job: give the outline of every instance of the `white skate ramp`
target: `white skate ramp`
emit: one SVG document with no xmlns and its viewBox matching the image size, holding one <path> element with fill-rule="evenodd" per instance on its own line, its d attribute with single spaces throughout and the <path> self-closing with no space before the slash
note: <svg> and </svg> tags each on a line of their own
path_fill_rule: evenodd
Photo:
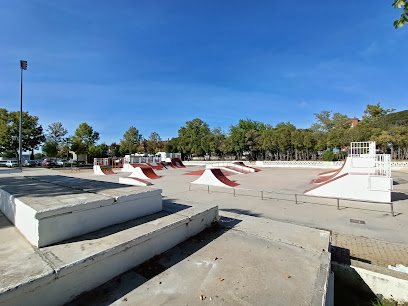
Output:
<svg viewBox="0 0 408 306">
<path fill-rule="evenodd" d="M 305 191 L 305 195 L 312 195 L 316 196 L 340 198 L 357 200 L 390 203 L 391 201 L 392 179 L 387 177 L 377 176 L 372 176 L 365 174 L 359 174 L 345 173 L 321 184 Z"/>
<path fill-rule="evenodd" d="M 119 183 L 136 186 L 149 186 L 153 184 L 145 180 L 139 178 L 131 177 L 119 177 Z"/>
<path fill-rule="evenodd" d="M 211 186 L 226 187 L 232 188 L 238 186 L 239 184 L 234 182 L 230 180 L 222 173 L 220 169 L 214 168 L 210 169 L 206 169 L 202 175 L 195 181 L 191 182 L 192 184 L 211 185 Z"/>
<path fill-rule="evenodd" d="M 128 177 L 138 178 L 144 180 L 157 179 L 161 177 L 157 175 L 152 168 L 148 168 L 136 167 L 133 171 L 131 175 Z"/>
<path fill-rule="evenodd" d="M 335 171 L 331 171 L 320 174 L 320 177 L 312 181 L 312 183 L 320 184 L 305 191 L 306 195 L 349 199 L 366 201 L 391 203 L 392 182 L 391 173 L 391 157 L 387 154 L 376 154 L 375 142 L 356 142 L 351 144 L 351 148 L 349 156 L 344 163 L 342 167 Z"/>
<path fill-rule="evenodd" d="M 97 175 L 109 175 L 116 174 L 112 169 L 110 166 L 102 165 L 95 165 L 93 166 L 94 174 Z"/>
</svg>

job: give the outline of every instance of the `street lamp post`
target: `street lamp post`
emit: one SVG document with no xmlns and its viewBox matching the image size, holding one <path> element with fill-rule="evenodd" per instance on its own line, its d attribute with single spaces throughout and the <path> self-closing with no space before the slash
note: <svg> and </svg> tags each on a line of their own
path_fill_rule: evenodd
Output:
<svg viewBox="0 0 408 306">
<path fill-rule="evenodd" d="M 22 103 L 23 83 L 23 70 L 27 70 L 27 61 L 21 60 L 20 59 L 21 78 L 21 93 L 20 98 L 21 96 L 20 103 L 20 109 L 19 128 L 19 163 L 20 171 L 22 171 Z"/>
</svg>

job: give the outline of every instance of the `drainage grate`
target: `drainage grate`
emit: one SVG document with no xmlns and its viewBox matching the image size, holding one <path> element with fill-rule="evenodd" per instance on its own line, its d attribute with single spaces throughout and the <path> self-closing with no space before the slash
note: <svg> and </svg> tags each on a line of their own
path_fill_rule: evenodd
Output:
<svg viewBox="0 0 408 306">
<path fill-rule="evenodd" d="M 362 220 L 350 219 L 350 223 L 362 224 L 366 224 L 365 221 Z"/>
</svg>

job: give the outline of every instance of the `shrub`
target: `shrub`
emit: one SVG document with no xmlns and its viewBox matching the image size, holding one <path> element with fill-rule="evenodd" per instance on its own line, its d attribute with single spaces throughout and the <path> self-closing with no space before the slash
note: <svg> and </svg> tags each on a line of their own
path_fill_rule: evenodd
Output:
<svg viewBox="0 0 408 306">
<path fill-rule="evenodd" d="M 329 150 L 328 151 L 324 151 L 322 155 L 322 160 L 325 161 L 336 161 L 337 159 L 337 155 L 332 152 L 334 151 Z"/>
</svg>

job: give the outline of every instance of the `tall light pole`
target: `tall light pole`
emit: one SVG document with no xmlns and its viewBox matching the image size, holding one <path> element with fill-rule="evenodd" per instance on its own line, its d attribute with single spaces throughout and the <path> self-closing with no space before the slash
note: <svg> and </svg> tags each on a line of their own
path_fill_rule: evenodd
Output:
<svg viewBox="0 0 408 306">
<path fill-rule="evenodd" d="M 21 96 L 20 105 L 19 132 L 19 163 L 20 171 L 22 171 L 22 103 L 23 83 L 23 70 L 27 70 L 27 61 L 21 60 L 20 59 L 21 78 L 21 93 L 20 98 Z"/>
</svg>

